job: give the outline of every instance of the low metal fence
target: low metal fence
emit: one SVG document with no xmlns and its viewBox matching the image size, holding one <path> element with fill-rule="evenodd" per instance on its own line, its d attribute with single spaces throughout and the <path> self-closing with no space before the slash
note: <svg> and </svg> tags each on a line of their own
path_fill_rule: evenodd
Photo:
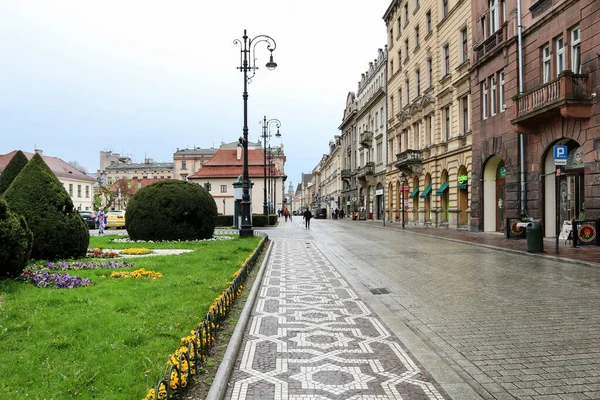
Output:
<svg viewBox="0 0 600 400">
<path fill-rule="evenodd" d="M 188 387 L 189 378 L 197 373 L 199 365 L 203 364 L 207 359 L 211 345 L 215 340 L 215 335 L 221 324 L 227 316 L 236 298 L 241 294 L 242 286 L 261 253 L 268 238 L 267 234 L 263 232 L 255 232 L 255 235 L 263 237 L 257 248 L 242 266 L 233 279 L 230 286 L 216 299 L 203 320 L 193 334 L 181 340 L 181 346 L 170 357 L 164 377 L 159 380 L 155 388 L 150 390 L 144 400 L 155 400 L 182 399 Z M 239 231 L 231 231 L 219 230 L 214 233 L 230 233 L 237 234 Z"/>
</svg>

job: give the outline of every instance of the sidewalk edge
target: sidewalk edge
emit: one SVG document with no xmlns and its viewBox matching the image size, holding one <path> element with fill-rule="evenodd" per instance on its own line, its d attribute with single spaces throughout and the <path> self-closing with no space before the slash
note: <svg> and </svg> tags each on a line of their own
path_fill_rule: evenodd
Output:
<svg viewBox="0 0 600 400">
<path fill-rule="evenodd" d="M 230 377 L 235 366 L 235 362 L 243 339 L 258 292 L 262 283 L 262 278 L 266 269 L 273 244 L 270 240 L 268 248 L 258 273 L 256 277 L 251 291 L 245 304 L 237 324 L 231 337 L 210 389 L 206 398 L 208 400 L 219 400 L 223 399 L 227 390 Z"/>
</svg>

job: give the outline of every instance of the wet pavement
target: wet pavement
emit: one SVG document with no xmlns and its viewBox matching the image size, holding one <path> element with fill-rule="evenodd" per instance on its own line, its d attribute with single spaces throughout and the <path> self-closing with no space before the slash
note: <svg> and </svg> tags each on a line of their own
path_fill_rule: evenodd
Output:
<svg viewBox="0 0 600 400">
<path fill-rule="evenodd" d="M 505 239 L 500 235 L 415 227 L 402 230 L 400 224 L 342 220 L 312 220 L 310 231 L 297 219 L 266 230 L 274 244 L 226 395 L 233 399 L 442 399 L 600 399 L 600 267 L 598 250 L 593 248 L 571 249 L 561 246 L 558 259 L 554 254 L 554 241 L 546 241 L 546 253 L 527 253 L 525 240 Z"/>
</svg>

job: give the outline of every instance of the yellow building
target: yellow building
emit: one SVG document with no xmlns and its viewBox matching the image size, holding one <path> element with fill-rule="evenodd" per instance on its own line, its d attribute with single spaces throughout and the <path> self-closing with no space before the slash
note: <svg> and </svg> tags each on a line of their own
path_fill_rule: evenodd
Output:
<svg viewBox="0 0 600 400">
<path fill-rule="evenodd" d="M 393 0 L 384 15 L 388 35 L 387 114 L 388 153 L 386 176 L 386 191 L 387 217 L 401 222 L 403 205 L 405 223 L 467 229 L 469 218 L 471 162 L 470 85 L 469 71 L 471 52 L 471 2 L 455 0 Z M 401 180 L 405 180 L 407 188 L 402 191 Z"/>
</svg>

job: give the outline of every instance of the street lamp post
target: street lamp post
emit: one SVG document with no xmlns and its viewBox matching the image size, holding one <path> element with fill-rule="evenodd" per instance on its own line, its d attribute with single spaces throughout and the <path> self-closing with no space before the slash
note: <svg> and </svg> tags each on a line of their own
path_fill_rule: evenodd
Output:
<svg viewBox="0 0 600 400">
<path fill-rule="evenodd" d="M 405 215 L 404 217 L 405 212 L 404 193 L 404 185 L 406 180 L 406 176 L 403 171 L 400 173 L 401 193 L 401 203 L 402 201 L 401 208 L 402 217 L 401 215 L 402 227 L 402 229 L 405 229 Z"/>
<path fill-rule="evenodd" d="M 267 147 L 267 143 L 271 136 L 269 129 L 270 124 L 275 123 L 278 132 L 274 135 L 278 138 L 282 137 L 279 130 L 281 123 L 278 119 L 274 118 L 267 121 L 266 117 L 265 115 L 263 119 L 260 123 L 262 127 L 263 132 L 262 136 L 263 140 L 264 154 L 264 199 L 263 207 L 264 215 L 268 217 L 267 192 L 267 171 L 266 167 Z"/>
<path fill-rule="evenodd" d="M 260 42 L 265 42 L 268 50 L 270 51 L 270 59 L 266 66 L 270 71 L 274 69 L 278 66 L 273 60 L 272 52 L 276 49 L 276 44 L 273 38 L 265 35 L 259 35 L 253 38 L 248 37 L 245 29 L 242 40 L 235 39 L 233 43 L 240 45 L 240 67 L 236 67 L 243 73 L 244 82 L 243 101 L 244 116 L 243 137 L 239 139 L 243 147 L 243 162 L 242 199 L 241 203 L 242 209 L 242 217 L 241 226 L 239 232 L 239 236 L 253 236 L 252 222 L 251 217 L 251 203 L 249 191 L 250 185 L 248 173 L 248 108 L 247 104 L 248 100 L 248 95 L 247 86 L 252 80 L 258 67 L 256 67 L 256 57 L 255 53 L 256 47 Z M 248 72 L 253 72 L 249 77 Z"/>
</svg>

